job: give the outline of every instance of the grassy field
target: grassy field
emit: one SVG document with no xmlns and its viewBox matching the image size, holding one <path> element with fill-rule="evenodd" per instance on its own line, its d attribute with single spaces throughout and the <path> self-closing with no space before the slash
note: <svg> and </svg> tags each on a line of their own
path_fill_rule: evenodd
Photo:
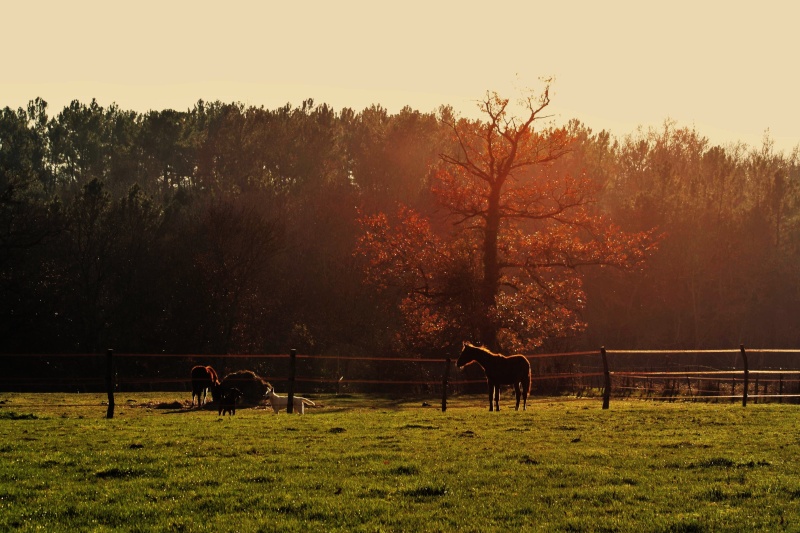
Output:
<svg viewBox="0 0 800 533">
<path fill-rule="evenodd" d="M 648 532 L 714 531 L 800 531 L 800 437 L 797 406 L 642 402 L 612 402 L 611 410 L 601 411 L 599 401 L 534 400 L 526 412 L 515 412 L 507 395 L 502 412 L 489 414 L 482 397 L 455 398 L 443 414 L 435 399 L 400 401 L 371 398 L 314 397 L 320 405 L 303 416 L 288 416 L 261 409 L 240 409 L 234 417 L 218 417 L 216 411 L 181 408 L 187 398 L 176 393 L 118 394 L 115 418 L 107 421 L 101 395 L 0 393 L 0 531 L 625 531 Z"/>
</svg>

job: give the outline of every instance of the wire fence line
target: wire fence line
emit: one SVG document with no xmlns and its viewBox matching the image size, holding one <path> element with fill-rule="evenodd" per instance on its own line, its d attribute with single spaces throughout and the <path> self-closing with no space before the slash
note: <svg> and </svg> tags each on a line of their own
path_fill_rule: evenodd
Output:
<svg viewBox="0 0 800 533">
<path fill-rule="evenodd" d="M 482 392 L 486 381 L 481 370 L 474 365 L 455 375 L 451 371 L 455 358 L 424 358 L 296 354 L 299 369 L 291 379 L 287 371 L 288 354 L 169 354 L 113 353 L 113 369 L 110 351 L 106 354 L 0 354 L 0 360 L 7 370 L 0 378 L 0 391 L 105 391 L 111 381 L 114 390 L 121 392 L 168 390 L 190 390 L 189 369 L 195 364 L 207 364 L 225 369 L 219 375 L 248 366 L 266 380 L 275 383 L 300 383 L 321 392 L 391 392 L 386 388 L 399 392 Z M 602 396 L 605 409 L 611 399 L 635 398 L 655 400 L 732 401 L 795 401 L 800 397 L 800 349 L 746 349 L 742 346 L 736 349 L 670 350 L 606 349 L 526 355 L 532 367 L 533 395 L 575 397 Z"/>
</svg>

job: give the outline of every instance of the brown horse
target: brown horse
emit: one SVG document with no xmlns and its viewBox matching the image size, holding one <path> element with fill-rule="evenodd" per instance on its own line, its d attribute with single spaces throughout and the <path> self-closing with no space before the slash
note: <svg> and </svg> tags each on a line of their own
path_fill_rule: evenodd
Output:
<svg viewBox="0 0 800 533">
<path fill-rule="evenodd" d="M 494 410 L 499 411 L 499 393 L 500 385 L 513 385 L 516 396 L 516 410 L 519 409 L 521 393 L 520 384 L 522 388 L 523 410 L 526 410 L 527 399 L 531 384 L 531 374 L 529 361 L 522 355 L 503 356 L 492 352 L 484 348 L 474 346 L 465 342 L 461 353 L 456 365 L 461 368 L 474 362 L 479 364 L 485 371 L 489 392 L 489 410 L 493 411 L 492 398 L 494 394 Z"/>
<path fill-rule="evenodd" d="M 203 406 L 206 402 L 206 397 L 207 391 L 211 390 L 212 400 L 216 397 L 220 383 L 217 372 L 210 366 L 197 365 L 191 369 L 192 391 L 192 407 L 196 396 L 198 401 L 198 406 Z"/>
</svg>

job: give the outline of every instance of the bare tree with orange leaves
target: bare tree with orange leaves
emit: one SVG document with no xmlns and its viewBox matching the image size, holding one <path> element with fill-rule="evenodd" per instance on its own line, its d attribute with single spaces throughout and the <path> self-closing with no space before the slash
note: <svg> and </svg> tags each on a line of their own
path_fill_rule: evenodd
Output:
<svg viewBox="0 0 800 533">
<path fill-rule="evenodd" d="M 380 287 L 398 286 L 404 295 L 401 305 L 406 324 L 401 340 L 417 350 L 437 350 L 467 340 L 475 340 L 494 350 L 531 350 L 541 345 L 545 337 L 569 337 L 586 327 L 579 314 L 585 303 L 580 269 L 589 266 L 612 266 L 628 269 L 639 268 L 658 239 L 653 232 L 625 233 L 595 209 L 596 185 L 584 176 L 561 174 L 553 163 L 569 152 L 571 141 L 566 129 L 549 126 L 537 128 L 550 101 L 549 83 L 540 95 L 531 94 L 521 100 L 522 116 L 511 114 L 508 100 L 489 92 L 479 106 L 488 119 L 479 121 L 459 120 L 449 124 L 458 150 L 441 156 L 441 163 L 432 181 L 432 191 L 450 223 L 434 224 L 430 219 L 402 206 L 394 223 L 383 213 L 361 217 L 364 230 L 356 252 L 367 257 L 367 280 Z"/>
</svg>

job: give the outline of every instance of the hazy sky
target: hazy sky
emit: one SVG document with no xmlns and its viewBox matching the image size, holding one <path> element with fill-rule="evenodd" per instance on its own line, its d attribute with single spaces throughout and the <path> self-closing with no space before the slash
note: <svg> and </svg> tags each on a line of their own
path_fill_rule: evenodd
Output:
<svg viewBox="0 0 800 533">
<path fill-rule="evenodd" d="M 95 97 L 103 107 L 115 102 L 124 110 L 190 109 L 198 100 L 232 102 L 271 108 L 312 98 L 337 110 L 348 106 L 357 111 L 376 103 L 395 113 L 405 105 L 421 111 L 433 111 L 441 104 L 450 104 L 462 115 L 476 116 L 476 103 L 489 89 L 513 98 L 525 87 L 541 87 L 541 77 L 553 77 L 551 110 L 559 124 L 576 117 L 595 130 L 607 129 L 620 138 L 640 127 L 661 126 L 667 118 L 692 128 L 719 144 L 740 141 L 759 147 L 767 129 L 777 149 L 788 151 L 800 144 L 800 37 L 800 1 L 645 1 L 469 1 L 405 0 L 401 2 L 343 0 L 267 1 L 140 0 L 135 2 L 71 0 L 0 0 L 3 21 L 0 37 L 0 107 L 20 107 L 39 95 L 49 103 L 51 116 L 75 98 L 88 104 Z"/>
</svg>

